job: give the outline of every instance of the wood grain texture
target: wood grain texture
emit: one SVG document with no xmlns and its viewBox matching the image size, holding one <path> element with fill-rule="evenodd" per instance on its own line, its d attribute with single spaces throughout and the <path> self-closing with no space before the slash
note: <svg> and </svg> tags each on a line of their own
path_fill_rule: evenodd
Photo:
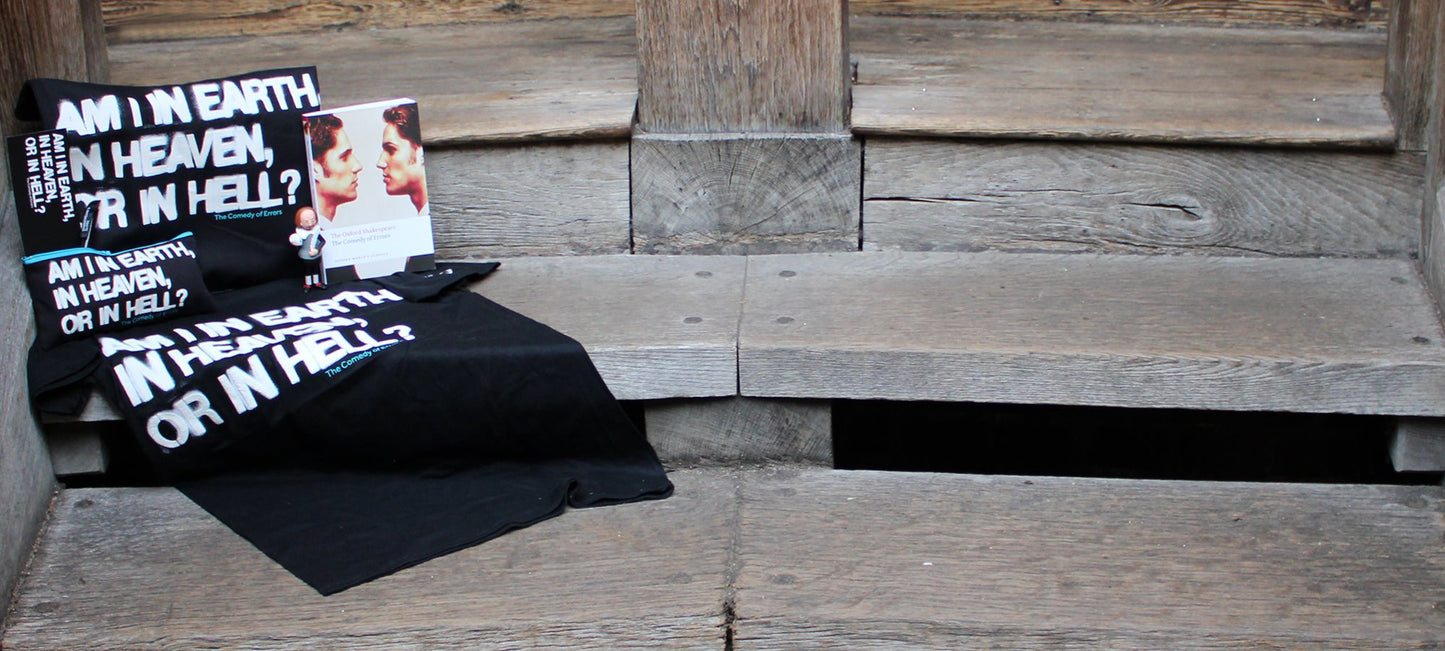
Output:
<svg viewBox="0 0 1445 651">
<path fill-rule="evenodd" d="M 505 306 L 552 327 L 582 343 L 614 395 L 622 400 L 730 396 L 737 394 L 736 345 L 742 302 L 744 259 L 736 257 L 590 256 L 570 258 L 518 258 L 505 260 L 499 270 L 474 287 L 477 292 Z"/>
<path fill-rule="evenodd" d="M 705 257 L 600 255 L 569 257 L 520 257 L 504 259 L 499 269 L 473 287 L 474 291 L 580 341 L 609 388 L 618 399 L 633 400 L 734 396 L 737 392 L 737 331 L 741 316 L 745 261 L 742 257 L 716 256 Z M 82 413 L 74 417 L 48 419 L 65 423 L 121 420 L 119 413 L 97 392 Z"/>
<path fill-rule="evenodd" d="M 1397 472 L 1445 472 L 1445 421 L 1434 418 L 1400 418 L 1389 447 L 1392 465 Z"/>
<path fill-rule="evenodd" d="M 109 39 L 116 43 L 149 40 L 185 39 L 206 36 L 252 35 L 521 20 L 632 16 L 636 3 L 625 0 L 528 0 L 484 3 L 466 2 L 437 3 L 412 0 L 370 0 L 366 2 L 271 0 L 239 0 L 220 5 L 200 0 L 106 0 L 100 2 Z M 1242 27 L 1307 26 L 1385 30 L 1391 4 L 1385 0 L 1178 0 L 1161 3 L 1141 3 L 1128 0 L 1065 0 L 1043 3 L 1027 0 L 852 0 L 848 8 L 854 15 L 915 16 L 944 16 L 991 19 L 1036 19 L 1199 24 Z"/>
<path fill-rule="evenodd" d="M 1445 42 L 1437 41 L 1438 46 L 1434 49 L 1429 81 L 1432 110 L 1426 131 L 1427 158 L 1421 217 L 1422 227 L 1422 266 L 1429 286 L 1438 304 L 1445 305 L 1445 111 L 1440 107 L 1445 107 Z M 1437 38 L 1445 39 L 1445 10 L 1437 10 L 1434 15 Z"/>
<path fill-rule="evenodd" d="M 234 0 L 221 4 L 204 0 L 103 0 L 105 27 L 112 44 L 139 41 L 189 39 L 219 36 L 289 34 L 472 23 L 566 18 L 631 17 L 634 12 L 633 2 L 626 0 L 524 0 L 488 2 L 429 2 L 421 0 Z"/>
<path fill-rule="evenodd" d="M 44 431 L 44 438 L 55 476 L 63 478 L 80 475 L 105 473 L 109 465 L 109 452 L 98 431 L 82 425 L 82 426 L 62 428 L 53 426 Z"/>
<path fill-rule="evenodd" d="M 857 250 L 858 245 L 861 145 L 844 134 L 734 135 L 726 136 L 637 136 L 632 143 L 632 211 L 634 250 L 640 253 L 681 253 L 744 254 L 784 252 Z"/>
<path fill-rule="evenodd" d="M 663 401 L 647 403 L 645 413 L 647 437 L 661 460 L 669 465 L 776 462 L 814 464 L 829 467 L 833 466 L 831 405 L 827 401 L 767 400 L 735 397 L 711 400 Z"/>
<path fill-rule="evenodd" d="M 1065 144 L 1041 142 L 906 140 L 871 138 L 867 144 L 864 197 L 864 248 L 870 250 L 1016 250 L 1113 253 L 1129 252 L 1170 253 L 1183 251 L 1237 255 L 1415 257 L 1419 250 L 1420 184 L 1424 157 L 1418 154 L 1387 154 L 1293 150 Z"/>
<path fill-rule="evenodd" d="M 1433 646 L 1445 638 L 1445 587 L 1441 488 L 1431 487 L 1334 486 L 967 476 L 902 473 L 779 470 L 748 473 L 743 480 L 735 643 L 738 648 L 922 648 L 1073 646 L 1093 648 L 1270 647 L 1299 648 L 1400 648 Z"/>
<path fill-rule="evenodd" d="M 672 133 L 727 132 L 830 132 L 842 130 L 847 123 L 849 68 L 846 40 L 847 20 L 844 0 L 771 0 L 764 2 L 744 0 L 641 0 L 637 1 L 638 35 L 639 128 L 645 132 Z"/>
<path fill-rule="evenodd" d="M 0 303 L 8 307 L 0 312 L 0 604 L 6 603 L 29 555 L 55 486 L 52 466 L 30 407 L 26 376 L 27 349 L 34 336 L 34 322 L 21 266 L 15 262 L 21 255 L 21 247 L 8 171 L 0 182 L 0 254 L 6 262 L 0 266 Z"/>
<path fill-rule="evenodd" d="M 1384 30 L 1388 21 L 1388 11 L 1402 0 L 1174 0 L 1142 2 L 1135 0 L 1061 0 L 1046 2 L 1027 0 L 850 0 L 849 9 L 855 15 L 904 16 L 940 16 L 983 19 L 1031 19 L 1141 23 L 1194 24 L 1237 27 L 1299 27 L 1304 26 Z"/>
<path fill-rule="evenodd" d="M 461 648 L 577 647 L 604 648 L 720 648 L 722 644 L 722 595 L 730 545 L 728 525 L 733 512 L 734 479 L 687 471 L 671 473 L 678 491 L 667 500 L 568 512 L 559 517 L 325 598 L 321 597 L 173 489 L 84 489 L 63 491 L 3 641 L 6 649 L 101 648 L 286 648 L 309 645 L 354 648 L 438 647 Z"/>
<path fill-rule="evenodd" d="M 871 134 L 957 136 L 1386 148 L 1394 147 L 1395 131 L 1381 97 L 1386 54 L 1384 33 L 1319 30 L 1258 30 L 1037 22 L 985 22 L 940 19 L 864 18 L 854 20 L 851 41 L 858 67 L 852 119 L 855 132 Z"/>
<path fill-rule="evenodd" d="M 1387 260 L 1253 258 L 1213 256 L 1108 256 L 1077 254 L 863 253 L 751 257 L 739 351 L 740 392 L 744 396 L 964 401 L 1445 416 L 1445 339 L 1432 302 L 1409 261 Z"/>
<path fill-rule="evenodd" d="M 629 253 L 630 247 L 629 148 L 627 142 L 589 142 L 510 146 L 483 146 L 429 152 L 426 163 L 433 208 L 433 227 L 438 258 L 451 260 L 523 255 L 573 255 Z"/>
<path fill-rule="evenodd" d="M 117 84 L 151 84 L 180 82 L 270 68 L 315 63 L 325 107 L 335 107 L 406 95 L 419 101 L 425 142 L 430 146 L 543 139 L 624 138 L 630 133 L 637 93 L 634 27 L 630 17 L 563 21 L 536 21 L 242 38 L 223 38 L 123 45 L 111 47 L 112 77 Z"/>
<path fill-rule="evenodd" d="M 1400 149 L 1417 151 L 1426 149 L 1432 115 L 1439 112 L 1439 102 L 1432 102 L 1436 50 L 1441 47 L 1440 19 L 1445 10 L 1438 1 L 1424 0 L 1395 0 L 1390 9 L 1387 67 L 1384 90 L 1386 99 L 1399 134 Z"/>
<path fill-rule="evenodd" d="M 0 67 L 0 105 L 6 108 L 0 112 L 0 133 L 12 135 L 37 128 L 34 124 L 22 124 L 11 114 L 23 82 L 35 77 L 49 77 L 106 82 L 109 67 L 96 0 L 7 0 L 4 7 L 4 18 L 0 22 L 0 56 L 6 63 Z"/>
</svg>

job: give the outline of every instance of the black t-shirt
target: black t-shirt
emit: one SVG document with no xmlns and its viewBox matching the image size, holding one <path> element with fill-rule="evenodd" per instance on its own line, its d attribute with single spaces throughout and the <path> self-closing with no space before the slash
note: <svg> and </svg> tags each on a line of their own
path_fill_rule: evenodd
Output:
<svg viewBox="0 0 1445 651">
<path fill-rule="evenodd" d="M 124 413 L 143 448 L 184 493 L 324 595 L 559 514 L 566 506 L 583 507 L 667 497 L 672 488 L 652 449 L 609 392 L 577 342 L 472 292 L 450 289 L 492 269 L 460 264 L 425 274 L 402 274 L 304 293 L 294 280 L 216 294 L 217 312 L 129 332 L 91 344 L 89 357 L 76 345 L 31 353 L 34 386 L 53 401 L 89 369 Z"/>
</svg>

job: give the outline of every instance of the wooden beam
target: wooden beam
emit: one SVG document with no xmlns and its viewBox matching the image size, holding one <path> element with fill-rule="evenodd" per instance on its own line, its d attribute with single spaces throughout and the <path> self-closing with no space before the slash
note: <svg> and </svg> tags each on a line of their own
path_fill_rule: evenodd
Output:
<svg viewBox="0 0 1445 651">
<path fill-rule="evenodd" d="M 1399 134 L 1400 149 L 1417 151 L 1426 148 L 1432 116 L 1439 112 L 1440 104 L 1432 101 L 1437 55 L 1436 50 L 1441 47 L 1441 21 L 1445 8 L 1438 0 L 1393 0 L 1390 9 L 1387 68 L 1385 96 Z"/>
<path fill-rule="evenodd" d="M 525 257 L 504 260 L 498 270 L 473 287 L 478 293 L 574 338 L 585 347 L 603 380 L 618 399 L 629 400 L 733 396 L 737 391 L 736 345 L 746 259 L 730 256 L 615 256 Z"/>
<path fill-rule="evenodd" d="M 992 22 L 934 18 L 868 18 L 854 20 L 851 44 L 858 67 L 851 121 L 857 134 L 883 135 L 1102 140 L 1179 144 L 1278 145 L 1393 150 L 1396 132 L 1381 96 L 1387 46 L 1385 34 L 1336 30 L 1232 30 L 1179 26 L 1057 23 L 1044 21 Z"/>
<path fill-rule="evenodd" d="M 1201 148 L 1046 142 L 914 140 L 870 138 L 867 143 L 862 244 L 866 250 L 1007 250 L 1112 253 L 1192 252 L 1205 254 L 1414 258 L 1419 250 L 1420 179 L 1425 157 L 1421 154 L 1275 149 Z"/>
<path fill-rule="evenodd" d="M 828 401 L 791 400 L 769 400 L 734 397 L 713 400 L 659 401 L 646 404 L 645 413 L 647 437 L 661 459 L 667 464 L 788 462 L 833 466 L 831 406 Z"/>
<path fill-rule="evenodd" d="M 1183 648 L 1411 648 L 1435 646 L 1441 639 L 1445 582 L 1441 488 L 1434 486 L 1370 486 L 967 476 L 917 473 L 772 469 L 743 474 L 735 643 L 737 648 Z"/>
<path fill-rule="evenodd" d="M 109 68 L 101 21 L 100 0 L 6 0 L 4 20 L 0 20 L 0 59 L 6 63 L 0 69 L 0 132 L 7 134 L 20 133 L 22 126 L 11 113 L 23 81 L 37 77 L 50 77 L 86 81 L 106 82 Z"/>
<path fill-rule="evenodd" d="M 1430 48 L 1431 57 L 1424 69 L 1425 77 L 1412 96 L 1424 96 L 1426 100 L 1421 108 L 1425 113 L 1424 145 L 1427 150 L 1421 215 L 1422 229 L 1422 250 L 1421 261 L 1427 283 L 1438 305 L 1445 305 L 1445 6 L 1426 0 L 1416 0 L 1416 4 L 1431 6 L 1433 24 L 1412 30 L 1412 38 L 1430 39 L 1434 46 Z"/>
<path fill-rule="evenodd" d="M 638 135 L 632 142 L 632 209 L 634 248 L 638 253 L 689 253 L 734 254 L 857 250 L 858 244 L 862 150 L 858 141 L 843 134 L 756 134 Z"/>
<path fill-rule="evenodd" d="M 1445 472 L 1445 419 L 1435 418 L 1400 418 L 1397 423 L 1397 427 L 1390 444 L 1390 455 L 1394 469 L 1398 472 Z"/>
<path fill-rule="evenodd" d="M 0 260 L 0 304 L 8 307 L 0 312 L 0 605 L 5 604 L 30 552 L 55 486 L 52 465 L 30 406 L 27 387 L 26 362 L 28 347 L 34 336 L 34 323 L 21 265 L 17 263 L 21 255 L 21 245 L 7 173 L 0 182 Z"/>
<path fill-rule="evenodd" d="M 394 28 L 399 27 L 567 18 L 631 17 L 634 13 L 633 0 L 522 0 L 487 2 L 417 2 L 413 0 L 301 0 L 232 0 L 223 4 L 207 0 L 107 0 L 104 4 L 105 26 L 111 40 L 116 43 L 245 35 L 289 34 Z"/>
<path fill-rule="evenodd" d="M 723 473 L 671 472 L 677 494 L 666 500 L 578 510 L 324 598 L 171 487 L 63 490 L 4 634 L 5 649 L 204 647 L 280 648 L 314 646 L 350 648 L 438 647 L 503 648 L 518 644 L 557 648 L 721 648 L 725 615 L 721 597 L 727 581 L 737 479 Z"/>
<path fill-rule="evenodd" d="M 631 17 L 562 21 L 529 21 L 349 31 L 324 36 L 292 35 L 129 44 L 112 48 L 115 83 L 147 85 L 219 77 L 243 71 L 315 63 L 325 106 L 336 107 L 404 94 L 419 101 L 423 135 L 428 147 L 537 140 L 624 139 L 630 134 L 637 99 L 635 33 Z"/>
<path fill-rule="evenodd" d="M 30 406 L 26 378 L 27 349 L 34 336 L 34 322 L 20 264 L 21 247 L 7 165 L 0 164 L 4 173 L 0 185 L 0 258 L 7 260 L 0 268 L 0 303 L 8 307 L 0 312 L 0 603 L 7 601 L 44 516 L 55 486 L 52 466 Z M 104 81 L 107 67 L 104 44 L 98 37 L 100 25 L 99 0 L 6 0 L 4 20 L 0 20 L 0 106 L 0 136 L 16 134 L 32 126 L 15 120 L 11 111 L 23 81 L 43 76 Z"/>
<path fill-rule="evenodd" d="M 1038 0 L 850 0 L 849 9 L 853 15 L 950 17 L 998 20 L 1041 20 L 1103 22 L 1194 24 L 1222 27 L 1324 27 L 1385 30 L 1389 6 L 1401 0 L 1174 0 L 1144 2 L 1137 0 L 1054 0 L 1042 2 Z"/>
<path fill-rule="evenodd" d="M 47 449 L 51 459 L 55 475 L 62 478 L 81 475 L 92 475 L 106 472 L 109 464 L 109 451 L 97 428 L 90 423 L 66 427 L 48 426 L 44 436 Z"/>
<path fill-rule="evenodd" d="M 842 130 L 847 122 L 849 67 L 845 40 L 847 24 L 844 0 L 638 0 L 637 6 L 639 96 L 638 126 L 642 131 L 660 133 L 734 132 L 833 132 Z"/>
<path fill-rule="evenodd" d="M 434 150 L 427 153 L 428 180 L 433 199 L 432 215 L 437 257 L 444 260 L 479 259 L 524 255 L 584 255 L 630 253 L 629 144 L 623 141 L 579 141 L 562 143 L 482 146 Z"/>
<path fill-rule="evenodd" d="M 1410 260 L 1011 253 L 863 252 L 859 253 L 759 256 L 748 259 L 746 304 L 739 341 L 740 394 L 745 396 L 849 399 L 928 400 L 1399 415 L 1445 416 L 1445 336 L 1434 307 Z"/>
<path fill-rule="evenodd" d="M 850 74 L 846 43 L 845 0 L 640 0 L 638 4 L 638 117 L 632 165 L 634 251 L 646 253 L 764 253 L 856 249 L 862 148 L 847 135 Z"/>
</svg>

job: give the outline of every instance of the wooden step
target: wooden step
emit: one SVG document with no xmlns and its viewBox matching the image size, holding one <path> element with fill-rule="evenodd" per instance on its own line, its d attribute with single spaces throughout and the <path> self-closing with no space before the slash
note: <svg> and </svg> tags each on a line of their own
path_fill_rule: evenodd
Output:
<svg viewBox="0 0 1445 651">
<path fill-rule="evenodd" d="M 326 598 L 317 595 L 172 489 L 80 489 L 61 492 L 2 633 L 6 649 L 237 646 L 552 646 L 703 648 L 1020 647 L 1065 645 L 1162 648 L 1202 645 L 1393 648 L 1427 646 L 1445 641 L 1445 587 L 1441 488 L 1096 480 L 863 472 L 776 467 L 751 470 L 705 469 L 672 472 L 677 495 L 659 502 L 580 510 Z"/>
<path fill-rule="evenodd" d="M 1396 134 L 1382 100 L 1386 35 L 1381 31 L 1215 28 L 1208 27 L 860 16 L 850 25 L 851 55 L 858 65 L 852 116 L 854 130 L 860 134 L 1110 140 L 1149 142 L 1392 148 Z M 420 100 L 429 142 L 438 145 L 564 138 L 624 138 L 630 133 L 637 94 L 635 21 L 606 6 L 598 18 L 470 23 L 154 42 L 117 42 L 109 49 L 115 83 L 156 83 L 220 76 L 269 67 L 316 63 L 326 106 L 337 106 L 405 94 Z"/>
<path fill-rule="evenodd" d="M 873 250 L 1075 252 L 1414 258 L 1419 253 L 1423 157 L 1420 153 L 1229 147 L 1203 147 L 1039 141 L 874 138 L 867 140 L 863 195 L 863 248 Z"/>
<path fill-rule="evenodd" d="M 1066 254 L 866 252 L 862 253 L 762 256 L 749 258 L 739 353 L 740 388 L 744 396 L 997 402 L 1445 416 L 1445 338 L 1433 304 L 1410 261 L 1392 260 Z"/>
<path fill-rule="evenodd" d="M 743 307 L 743 275 L 747 260 L 736 256 L 589 256 L 574 258 L 518 258 L 505 260 L 499 269 L 473 288 L 480 294 L 567 334 L 582 343 L 614 395 L 623 400 L 736 396 L 737 382 L 736 354 L 738 325 Z"/>
<path fill-rule="evenodd" d="M 510 645 L 605 648 L 722 648 L 724 619 L 721 602 L 729 549 L 727 527 L 736 506 L 730 477 L 694 473 L 673 477 L 681 490 L 668 500 L 573 512 L 329 597 L 321 597 L 178 492 L 170 488 L 66 490 L 57 499 L 2 642 L 6 649 L 197 647 L 504 647 Z"/>
<path fill-rule="evenodd" d="M 629 134 L 637 95 L 634 22 L 630 17 L 446 25 L 403 28 L 118 44 L 109 48 L 112 82 L 122 84 L 155 84 L 203 79 L 274 67 L 316 64 L 324 107 L 335 107 L 401 96 L 418 99 L 428 146 L 564 138 L 624 138 Z"/>
<path fill-rule="evenodd" d="M 735 648 L 939 648 L 988 647 L 1183 648 L 1187 647 L 1390 648 L 1429 646 L 1445 636 L 1441 492 L 1440 488 L 1161 482 L 784 470 L 748 475 L 742 485 L 740 576 L 737 582 Z"/>
<path fill-rule="evenodd" d="M 102 7 L 106 36 L 111 43 L 187 39 L 238 34 L 263 35 L 448 24 L 546 19 L 632 16 L 636 9 L 634 0 L 533 0 L 500 3 L 422 3 L 394 0 L 363 5 L 283 0 L 249 0 L 233 2 L 221 10 L 209 0 L 168 0 L 164 4 L 143 0 L 109 0 Z M 849 0 L 848 11 L 858 16 L 936 16 L 1011 20 L 1030 19 L 1140 23 L 1195 24 L 1240 27 L 1317 27 L 1384 30 L 1388 21 L 1389 0 L 1326 3 L 1295 0 L 1255 0 L 1221 3 L 1216 0 L 1176 0 L 1165 3 L 1119 2 L 1115 0 L 1077 0 L 1044 4 L 1031 0 Z"/>
<path fill-rule="evenodd" d="M 1445 333 L 1411 260 L 1382 259 L 921 252 L 856 252 L 753 256 L 601 256 L 509 259 L 475 290 L 579 340 L 620 399 L 742 396 L 773 398 L 930 400 L 1432 416 L 1445 416 Z M 108 419 L 114 414 L 98 410 L 83 419 Z"/>
<path fill-rule="evenodd" d="M 230 75 L 276 66 L 317 65 L 324 106 L 333 107 L 400 96 L 417 98 L 421 110 L 438 257 L 452 260 L 524 255 L 585 255 L 630 252 L 629 136 L 637 95 L 634 20 L 625 16 L 589 19 L 438 25 L 306 34 L 284 34 L 113 44 L 110 50 L 113 83 L 151 85 Z M 175 24 L 195 24 L 195 5 L 173 5 Z M 302 18 L 325 14 L 326 7 L 305 5 Z M 162 25 L 153 7 L 140 7 L 139 13 Z M 232 7 L 239 16 L 247 16 L 255 5 Z"/>
<path fill-rule="evenodd" d="M 612 393 L 621 401 L 736 396 L 737 382 L 736 356 L 738 324 L 741 316 L 745 258 L 734 256 L 585 256 L 577 257 L 523 257 L 506 259 L 494 273 L 472 287 L 474 291 L 580 341 Z M 97 392 L 82 413 L 74 417 L 50 417 L 49 422 L 90 422 L 120 420 L 120 414 Z"/>
<path fill-rule="evenodd" d="M 852 116 L 855 131 L 862 134 L 1105 140 L 1144 142 L 1392 148 L 1396 133 L 1382 99 L 1386 51 L 1385 33 L 1376 31 L 1237 29 L 1180 26 L 971 21 L 958 19 L 862 17 L 851 23 L 851 49 L 858 68 Z"/>
<path fill-rule="evenodd" d="M 1219 2 L 1215 0 L 1167 0 L 1163 2 L 1120 2 L 1116 0 L 1062 0 L 1055 2 L 1039 2 L 1035 0 L 849 0 L 848 9 L 856 16 L 887 16 L 939 17 L 1002 20 L 1036 20 L 1165 24 L 1186 24 L 1240 27 L 1315 27 L 1384 30 L 1388 22 L 1389 4 L 1401 0 L 1367 0 L 1347 3 L 1292 0 L 1254 0 Z"/>
</svg>

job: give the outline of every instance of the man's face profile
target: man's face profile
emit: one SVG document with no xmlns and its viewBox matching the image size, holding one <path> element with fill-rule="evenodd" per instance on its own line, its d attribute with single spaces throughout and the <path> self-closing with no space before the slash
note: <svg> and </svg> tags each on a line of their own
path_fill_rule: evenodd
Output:
<svg viewBox="0 0 1445 651">
<path fill-rule="evenodd" d="M 344 129 L 336 129 L 334 146 L 326 151 L 315 166 L 317 191 L 331 207 L 355 200 L 358 195 L 357 188 L 362 167 L 354 155 L 351 142 Z"/>
<path fill-rule="evenodd" d="M 420 149 L 402 137 L 396 125 L 387 123 L 382 134 L 382 152 L 376 166 L 381 169 L 386 193 L 390 195 L 411 195 L 424 180 Z"/>
</svg>

